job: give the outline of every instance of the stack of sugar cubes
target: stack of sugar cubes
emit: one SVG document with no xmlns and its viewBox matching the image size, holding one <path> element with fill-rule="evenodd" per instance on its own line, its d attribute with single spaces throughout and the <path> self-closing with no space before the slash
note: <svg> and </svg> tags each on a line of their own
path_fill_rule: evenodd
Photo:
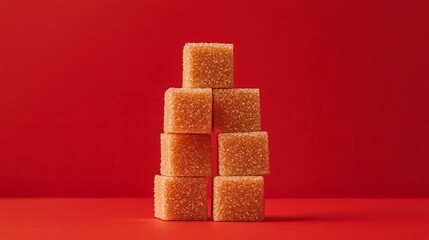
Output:
<svg viewBox="0 0 429 240">
<path fill-rule="evenodd" d="M 211 134 L 217 134 L 218 148 L 218 176 L 214 176 L 213 183 L 212 216 L 214 221 L 262 221 L 264 217 L 264 180 L 263 175 L 269 174 L 269 162 L 268 137 L 267 132 L 261 132 L 259 89 L 242 89 L 234 88 L 233 49 L 233 44 L 205 43 L 187 43 L 183 51 L 183 88 L 169 88 L 165 94 L 164 117 L 164 132 L 161 136 L 161 175 L 155 175 L 155 217 L 165 220 L 208 220 L 207 191 L 207 179 L 211 179 Z"/>
</svg>

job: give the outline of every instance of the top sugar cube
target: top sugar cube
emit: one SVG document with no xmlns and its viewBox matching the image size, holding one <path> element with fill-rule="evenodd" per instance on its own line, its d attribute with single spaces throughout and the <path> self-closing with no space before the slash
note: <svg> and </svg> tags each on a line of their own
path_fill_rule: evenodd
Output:
<svg viewBox="0 0 429 240">
<path fill-rule="evenodd" d="M 183 54 L 183 88 L 233 88 L 234 84 L 233 71 L 233 44 L 209 43 L 188 43 L 184 45 Z"/>
</svg>

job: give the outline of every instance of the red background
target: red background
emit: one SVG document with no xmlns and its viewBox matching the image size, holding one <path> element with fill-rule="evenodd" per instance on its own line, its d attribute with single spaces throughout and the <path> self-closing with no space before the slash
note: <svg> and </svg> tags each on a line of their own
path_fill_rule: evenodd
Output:
<svg viewBox="0 0 429 240">
<path fill-rule="evenodd" d="M 159 172 L 159 135 L 162 129 L 164 91 L 169 87 L 181 87 L 182 47 L 187 42 L 230 42 L 235 44 L 235 71 L 236 87 L 256 87 L 261 88 L 262 126 L 270 135 L 271 173 L 266 179 L 266 197 L 429 197 L 429 18 L 429 1 L 373 1 L 351 0 L 313 1 L 309 0 L 283 1 L 191 1 L 93 0 L 60 1 L 56 0 L 0 1 L 0 196 L 152 196 L 153 175 Z"/>
</svg>

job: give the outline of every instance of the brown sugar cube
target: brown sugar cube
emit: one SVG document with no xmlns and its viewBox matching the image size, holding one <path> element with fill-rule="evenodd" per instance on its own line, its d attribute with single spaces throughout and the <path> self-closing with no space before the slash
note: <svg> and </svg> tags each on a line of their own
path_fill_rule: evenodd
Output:
<svg viewBox="0 0 429 240">
<path fill-rule="evenodd" d="M 233 88 L 234 83 L 233 74 L 233 44 L 209 43 L 188 43 L 184 45 L 183 54 L 183 88 Z"/>
<path fill-rule="evenodd" d="M 164 118 L 164 132 L 167 133 L 204 133 L 202 134 L 210 133 L 212 124 L 212 89 L 194 89 L 170 88 L 165 93 Z"/>
<path fill-rule="evenodd" d="M 264 217 L 264 180 L 262 176 L 218 176 L 214 178 L 213 189 L 213 221 L 263 221 Z"/>
<path fill-rule="evenodd" d="M 214 124 L 213 128 L 215 132 L 253 132 L 260 131 L 261 126 L 260 119 L 260 100 L 259 89 L 213 89 L 213 109 L 214 107 L 213 118 Z"/>
<path fill-rule="evenodd" d="M 269 173 L 269 160 L 268 137 L 268 132 L 248 132 L 246 133 L 220 133 L 218 136 L 218 163 L 219 175 L 224 176 L 252 176 L 265 175 Z"/>
<path fill-rule="evenodd" d="M 161 174 L 165 176 L 211 176 L 211 139 L 210 135 L 196 134 L 161 134 Z"/>
<path fill-rule="evenodd" d="M 206 179 L 201 177 L 171 177 L 156 175 L 155 178 L 155 217 L 165 220 L 207 220 L 208 214 L 206 186 Z"/>
</svg>

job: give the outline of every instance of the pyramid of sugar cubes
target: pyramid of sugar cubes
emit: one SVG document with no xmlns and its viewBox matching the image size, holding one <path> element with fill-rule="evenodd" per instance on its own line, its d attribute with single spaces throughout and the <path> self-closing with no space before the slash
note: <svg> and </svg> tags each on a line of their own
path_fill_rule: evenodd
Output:
<svg viewBox="0 0 429 240">
<path fill-rule="evenodd" d="M 207 191 L 207 179 L 213 180 L 212 216 L 214 221 L 262 221 L 264 217 L 264 175 L 269 174 L 269 161 L 268 138 L 267 132 L 261 131 L 260 103 L 259 89 L 234 88 L 233 45 L 217 43 L 187 43 L 183 50 L 183 81 L 182 88 L 170 88 L 165 92 L 164 113 L 164 131 L 161 135 L 161 174 L 155 176 L 155 217 L 165 220 L 208 220 Z M 216 135 L 218 150 L 218 176 L 212 178 L 211 167 L 211 133 Z"/>
</svg>

